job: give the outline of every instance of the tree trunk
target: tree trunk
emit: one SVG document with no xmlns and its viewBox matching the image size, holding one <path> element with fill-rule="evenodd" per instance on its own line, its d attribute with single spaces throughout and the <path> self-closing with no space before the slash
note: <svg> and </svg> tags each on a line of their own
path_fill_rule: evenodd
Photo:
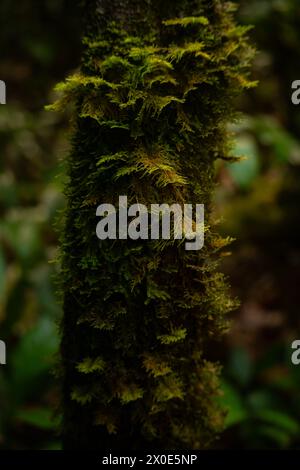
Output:
<svg viewBox="0 0 300 470">
<path fill-rule="evenodd" d="M 248 83 L 245 76 L 250 54 L 242 29 L 235 27 L 227 2 L 220 0 L 87 0 L 83 2 L 86 28 L 81 72 L 60 85 L 65 95 L 54 107 L 64 107 L 68 101 L 75 103 L 74 136 L 68 162 L 67 204 L 61 250 L 64 299 L 64 316 L 62 325 L 63 423 L 63 440 L 65 449 L 137 449 L 198 448 L 207 447 L 222 427 L 222 414 L 215 401 L 218 390 L 218 366 L 208 360 L 208 342 L 219 338 L 227 327 L 226 314 L 232 307 L 222 275 L 217 272 L 218 250 L 226 244 L 211 228 L 210 215 L 211 198 L 214 185 L 214 164 L 217 158 L 228 158 L 227 122 L 233 118 L 233 97 Z M 206 212 L 205 247 L 199 251 L 187 251 L 181 240 L 98 240 L 96 236 L 96 207 L 103 203 L 118 205 L 119 195 L 128 196 L 128 205 L 138 202 L 147 206 L 152 203 L 204 204 Z"/>
</svg>

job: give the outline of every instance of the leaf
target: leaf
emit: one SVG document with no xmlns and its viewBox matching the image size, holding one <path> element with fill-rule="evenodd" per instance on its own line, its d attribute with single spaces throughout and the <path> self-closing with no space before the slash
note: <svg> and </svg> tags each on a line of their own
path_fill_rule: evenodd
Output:
<svg viewBox="0 0 300 470">
<path fill-rule="evenodd" d="M 290 436 L 284 431 L 275 427 L 266 425 L 264 426 L 259 426 L 257 430 L 257 432 L 258 436 L 265 437 L 274 442 L 281 448 L 285 448 L 289 446 L 290 442 Z"/>
<path fill-rule="evenodd" d="M 58 420 L 53 418 L 53 411 L 49 409 L 45 408 L 34 408 L 30 409 L 21 409 L 16 412 L 15 417 L 18 420 L 24 423 L 41 429 L 48 430 L 53 430 L 57 428 L 58 424 Z"/>
<path fill-rule="evenodd" d="M 248 418 L 248 412 L 246 407 L 240 394 L 238 389 L 228 382 L 222 381 L 221 388 L 222 396 L 218 397 L 217 401 L 227 412 L 225 420 L 225 427 L 228 428 L 233 426 L 244 421 Z"/>
<path fill-rule="evenodd" d="M 253 366 L 252 362 L 248 353 L 245 349 L 241 348 L 237 348 L 232 350 L 228 365 L 230 376 L 240 385 L 244 386 L 248 385 L 253 375 Z"/>
<path fill-rule="evenodd" d="M 276 396 L 268 390 L 262 389 L 261 390 L 257 390 L 251 391 L 247 397 L 246 398 L 248 408 L 250 408 L 250 413 L 255 414 L 261 410 L 269 408 L 273 406 L 276 406 Z"/>
<path fill-rule="evenodd" d="M 22 337 L 11 357 L 12 369 L 12 380 L 18 399 L 32 393 L 35 385 L 37 386 L 42 377 L 46 376 L 50 377 L 50 370 L 53 364 L 53 355 L 58 349 L 58 336 L 55 323 L 47 318 L 41 318 L 35 327 Z M 38 386 L 36 390 L 38 394 Z"/>
<path fill-rule="evenodd" d="M 289 434 L 296 435 L 300 432 L 300 426 L 298 422 L 294 418 L 287 414 L 283 412 L 271 409 L 263 409 L 256 413 L 257 417 L 258 417 L 265 422 L 282 429 L 289 433 Z"/>
<path fill-rule="evenodd" d="M 233 157 L 240 157 L 242 156 L 246 158 L 241 159 L 236 163 L 227 165 L 228 170 L 231 176 L 236 184 L 243 189 L 248 189 L 259 173 L 260 167 L 258 151 L 254 140 L 249 136 L 244 136 L 237 139 L 235 147 L 233 151 Z"/>
<path fill-rule="evenodd" d="M 280 163 L 294 162 L 299 164 L 300 158 L 300 147 L 297 141 L 288 131 L 283 128 L 277 120 L 270 117 L 261 116 L 253 121 L 254 130 L 258 136 L 259 140 L 265 146 L 272 147 L 276 160 Z"/>
</svg>

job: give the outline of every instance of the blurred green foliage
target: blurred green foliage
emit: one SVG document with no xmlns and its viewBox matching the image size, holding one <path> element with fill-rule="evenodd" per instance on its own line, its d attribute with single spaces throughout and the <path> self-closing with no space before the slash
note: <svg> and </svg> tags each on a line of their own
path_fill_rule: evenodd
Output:
<svg viewBox="0 0 300 470">
<path fill-rule="evenodd" d="M 257 448 L 277 448 L 282 449 L 296 446 L 299 441 L 300 425 L 300 407 L 298 397 L 300 370 L 291 364 L 290 357 L 290 351 L 288 345 L 279 345 L 271 347 L 258 361 L 254 361 L 243 347 L 232 348 L 224 371 L 223 394 L 219 401 L 228 411 L 226 422 L 226 431 L 223 437 L 226 446 L 238 447 L 237 445 L 250 449 Z"/>
<path fill-rule="evenodd" d="M 256 89 L 243 96 L 239 106 L 246 115 L 233 129 L 237 134 L 237 140 L 232 152 L 236 156 L 245 156 L 242 162 L 229 166 L 222 165 L 219 169 L 220 186 L 217 194 L 218 214 L 223 217 L 222 230 L 237 240 L 232 246 L 232 256 L 224 260 L 224 269 L 230 279 L 234 292 L 241 299 L 241 308 L 233 315 L 234 326 L 230 334 L 224 356 L 225 364 L 222 402 L 228 410 L 226 429 L 220 447 L 300 449 L 300 409 L 298 395 L 300 384 L 300 369 L 291 364 L 291 342 L 298 337 L 300 332 L 299 311 L 300 252 L 298 242 L 300 234 L 299 200 L 300 194 L 300 109 L 291 104 L 291 83 L 300 77 L 300 6 L 298 0 L 240 0 L 239 5 L 240 20 L 254 25 L 252 37 L 258 48 L 253 74 L 260 84 Z"/>
<path fill-rule="evenodd" d="M 2 156 L 0 164 L 0 337 L 7 344 L 7 365 L 0 368 L 0 449 L 59 448 L 59 439 L 56 433 L 59 419 L 53 412 L 57 407 L 58 391 L 51 372 L 58 347 L 58 331 L 57 324 L 61 314 L 60 304 L 55 292 L 55 265 L 50 263 L 56 257 L 57 235 L 54 227 L 59 221 L 59 212 L 64 203 L 59 167 L 59 163 L 66 151 L 67 134 L 67 116 L 59 117 L 44 111 L 43 107 L 52 99 L 49 94 L 54 84 L 78 64 L 80 35 L 78 13 L 70 1 L 60 0 L 37 2 L 25 0 L 15 3 L 6 0 L 2 0 L 0 7 L 0 36 L 1 48 L 0 75 L 7 85 L 7 105 L 0 107 L 0 145 Z"/>
<path fill-rule="evenodd" d="M 25 440 L 26 426 L 50 429 L 50 410 L 54 408 L 57 392 L 51 388 L 53 380 L 48 374 L 53 362 L 53 354 L 57 351 L 58 345 L 56 322 L 60 314 L 59 304 L 55 294 L 55 288 L 53 280 L 54 266 L 48 263 L 54 257 L 57 242 L 53 227 L 57 212 L 63 205 L 59 181 L 53 178 L 53 165 L 59 152 L 59 137 L 56 129 L 57 139 L 53 135 L 54 119 L 43 112 L 33 115 L 9 105 L 0 109 L 0 144 L 6 158 L 1 164 L 0 209 L 1 213 L 0 230 L 0 258 L 1 262 L 0 277 L 0 318 L 1 324 L 0 335 L 7 345 L 7 366 L 0 368 L 0 397 L 1 405 L 0 425 L 1 443 L 4 447 L 26 445 L 22 442 L 18 445 L 19 432 Z M 40 444 L 38 440 L 26 443 L 30 447 Z"/>
<path fill-rule="evenodd" d="M 255 26 L 251 34 L 258 48 L 253 74 L 261 83 L 258 87 L 244 95 L 238 106 L 247 116 L 232 129 L 239 137 L 232 151 L 234 155 L 248 157 L 240 163 L 218 166 L 220 184 L 216 195 L 217 213 L 224 219 L 222 230 L 238 240 L 232 246 L 232 256 L 224 258 L 224 270 L 230 278 L 234 293 L 241 299 L 241 308 L 233 316 L 233 327 L 226 345 L 221 344 L 216 355 L 224 360 L 222 404 L 228 409 L 227 428 L 219 444 L 220 448 L 300 448 L 300 403 L 297 396 L 300 386 L 300 369 L 292 365 L 290 359 L 290 343 L 299 336 L 300 274 L 300 251 L 298 246 L 300 234 L 299 202 L 300 194 L 300 108 L 292 105 L 290 87 L 293 80 L 300 79 L 300 13 L 299 0 L 238 0 L 240 21 Z M 49 95 L 54 84 L 62 79 L 78 64 L 80 36 L 79 16 L 71 0 L 21 0 L 17 2 L 2 0 L 0 6 L 0 78 L 8 83 L 8 105 L 0 107 L 0 146 L 2 155 L 0 166 L 0 338 L 7 342 L 7 366 L 0 368 L 0 449 L 59 448 L 59 439 L 56 433 L 59 416 L 52 416 L 58 400 L 58 390 L 51 372 L 58 345 L 57 322 L 60 316 L 60 306 L 55 291 L 55 265 L 49 262 L 55 258 L 57 238 L 54 226 L 63 203 L 59 162 L 66 153 L 66 136 L 67 118 L 43 111 L 43 106 L 53 100 Z"/>
</svg>

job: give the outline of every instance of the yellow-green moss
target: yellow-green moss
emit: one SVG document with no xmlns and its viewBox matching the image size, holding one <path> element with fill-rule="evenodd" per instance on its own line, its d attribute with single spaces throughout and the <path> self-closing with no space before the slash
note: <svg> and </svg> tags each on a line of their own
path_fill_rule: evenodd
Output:
<svg viewBox="0 0 300 470">
<path fill-rule="evenodd" d="M 207 447 L 222 427 L 222 412 L 213 401 L 217 393 L 219 366 L 207 360 L 207 344 L 210 339 L 217 339 L 227 328 L 226 314 L 233 307 L 222 276 L 217 270 L 218 251 L 224 245 L 210 227 L 209 213 L 214 182 L 214 163 L 217 158 L 228 158 L 227 121 L 234 119 L 233 100 L 243 87 L 252 86 L 247 79 L 248 66 L 252 53 L 245 37 L 246 30 L 235 25 L 228 2 L 197 0 L 195 9 L 199 14 L 193 17 L 186 2 L 171 4 L 167 14 L 163 6 L 154 23 L 151 12 L 145 35 L 121 28 L 111 17 L 101 35 L 90 27 L 84 41 L 84 54 L 81 70 L 57 88 L 64 94 L 51 108 L 60 110 L 72 102 L 76 119 L 72 151 L 68 159 L 69 179 L 66 189 L 68 202 L 61 248 L 64 309 L 62 351 L 62 366 L 64 382 L 64 440 L 67 448 L 127 447 L 194 448 Z M 117 203 L 120 194 L 128 194 L 128 203 L 203 203 L 206 207 L 206 233 L 205 248 L 198 252 L 186 252 L 183 245 L 166 241 L 162 244 L 154 241 L 99 241 L 95 234 L 97 206 L 102 203 Z M 153 12 L 158 11 L 157 1 L 153 1 Z"/>
</svg>

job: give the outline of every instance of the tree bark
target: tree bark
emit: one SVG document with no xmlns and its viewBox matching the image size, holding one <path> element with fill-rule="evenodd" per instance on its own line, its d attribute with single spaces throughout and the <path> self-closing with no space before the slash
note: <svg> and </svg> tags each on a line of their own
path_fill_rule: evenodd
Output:
<svg viewBox="0 0 300 470">
<path fill-rule="evenodd" d="M 65 229 L 61 243 L 64 304 L 61 351 L 63 383 L 63 440 L 65 449 L 136 449 L 197 448 L 206 447 L 221 428 L 222 414 L 215 402 L 218 389 L 218 366 L 208 360 L 208 342 L 221 336 L 227 326 L 225 315 L 233 307 L 223 279 L 216 269 L 218 248 L 226 245 L 209 225 L 215 159 L 228 157 L 228 142 L 225 125 L 234 115 L 233 98 L 246 82 L 249 50 L 241 30 L 235 28 L 227 3 L 217 0 L 87 0 L 82 3 L 85 20 L 84 49 L 81 74 L 65 84 L 65 101 L 74 100 L 76 120 L 71 154 L 68 159 L 69 182 L 66 188 L 67 203 Z M 170 242 L 163 245 L 150 241 L 98 241 L 95 234 L 97 206 L 101 203 L 116 203 L 118 195 L 128 195 L 129 203 L 205 203 L 207 229 L 204 249 L 199 252 L 186 252 L 183 244 Z"/>
</svg>

